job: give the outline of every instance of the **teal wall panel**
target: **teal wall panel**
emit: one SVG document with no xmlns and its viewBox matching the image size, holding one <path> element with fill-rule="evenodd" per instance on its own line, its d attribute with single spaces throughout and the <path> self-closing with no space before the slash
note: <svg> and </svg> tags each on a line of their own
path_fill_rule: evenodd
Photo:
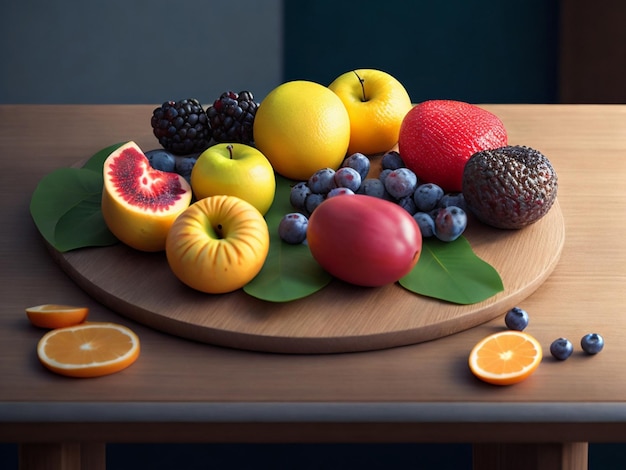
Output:
<svg viewBox="0 0 626 470">
<path fill-rule="evenodd" d="M 492 103 L 503 102 L 551 103 L 557 101 L 558 55 L 558 0 L 473 0 L 416 1 L 396 0 L 373 1 L 307 0 L 286 0 L 284 6 L 284 74 L 286 80 L 305 79 L 327 84 L 343 72 L 356 68 L 377 68 L 389 72 L 404 84 L 414 102 L 437 98 L 456 99 L 472 102 Z"/>
</svg>

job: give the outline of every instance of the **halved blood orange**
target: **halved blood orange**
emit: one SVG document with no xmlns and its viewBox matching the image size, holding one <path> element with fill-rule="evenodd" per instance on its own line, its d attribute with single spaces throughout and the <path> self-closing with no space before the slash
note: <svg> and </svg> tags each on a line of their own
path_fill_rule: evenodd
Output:
<svg viewBox="0 0 626 470">
<path fill-rule="evenodd" d="M 94 377 L 111 374 L 122 370 L 134 363 L 139 356 L 140 348 L 139 338 L 133 331 L 122 325 L 106 322 L 87 322 L 79 325 L 54 329 L 46 333 L 40 340 L 37 347 L 37 355 L 44 366 L 52 371 L 63 375 L 75 377 Z"/>
<path fill-rule="evenodd" d="M 30 307 L 25 309 L 29 321 L 35 326 L 43 328 L 59 328 L 69 326 L 76 325 L 85 321 L 89 311 L 88 307 L 80 306 L 76 306 L 57 304 L 44 304 L 36 306 Z"/>
<path fill-rule="evenodd" d="M 101 204 L 102 215 L 109 230 L 122 242 L 138 250 L 150 252 L 163 251 L 168 231 L 174 221 L 190 204 L 192 197 L 192 188 L 181 175 L 154 169 L 143 152 L 135 142 L 131 141 L 113 151 L 106 159 L 103 166 L 104 181 Z"/>
<path fill-rule="evenodd" d="M 538 367 L 542 359 L 542 349 L 540 343 L 532 336 L 527 333 L 512 330 L 508 330 L 490 335 L 478 342 L 472 350 L 469 356 L 469 367 L 474 375 L 485 382 L 498 385 L 508 385 L 517 383 L 529 377 Z"/>
</svg>

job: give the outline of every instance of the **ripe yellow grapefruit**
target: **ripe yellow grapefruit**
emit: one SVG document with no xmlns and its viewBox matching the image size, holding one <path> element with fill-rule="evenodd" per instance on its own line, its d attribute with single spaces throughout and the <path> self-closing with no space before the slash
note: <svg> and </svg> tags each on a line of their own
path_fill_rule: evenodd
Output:
<svg viewBox="0 0 626 470">
<path fill-rule="evenodd" d="M 253 130 L 256 146 L 268 159 L 276 172 L 287 178 L 298 180 L 306 180 L 317 170 L 328 167 L 335 169 L 339 167 L 346 155 L 350 139 L 350 121 L 348 112 L 340 98 L 327 87 L 311 81 L 297 80 L 284 83 L 275 88 L 262 100 L 256 113 Z"/>
</svg>

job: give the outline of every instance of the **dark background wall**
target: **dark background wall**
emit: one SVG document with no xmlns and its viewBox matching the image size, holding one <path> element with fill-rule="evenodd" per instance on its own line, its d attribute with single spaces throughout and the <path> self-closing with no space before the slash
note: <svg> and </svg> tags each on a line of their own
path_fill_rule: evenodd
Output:
<svg viewBox="0 0 626 470">
<path fill-rule="evenodd" d="M 284 75 L 286 79 L 311 79 L 327 85 L 341 73 L 356 68 L 377 68 L 389 72 L 403 83 L 414 102 L 437 98 L 442 98 L 484 103 L 551 103 L 557 101 L 559 17 L 559 2 L 555 0 L 472 0 L 423 1 L 387 0 L 380 2 L 368 2 L 325 0 L 285 1 Z"/>
<path fill-rule="evenodd" d="M 140 103 L 159 104 L 170 99 L 198 98 L 202 103 L 210 103 L 226 90 L 239 91 L 250 87 L 262 97 L 282 80 L 282 0 L 187 0 L 180 2 L 169 0 L 110 0 L 98 2 L 84 2 L 68 0 L 2 0 L 0 10 L 0 103 Z"/>
<path fill-rule="evenodd" d="M 160 103 L 167 99 L 195 97 L 207 104 L 227 89 L 251 89 L 259 99 L 282 81 L 300 78 L 327 84 L 344 71 L 356 68 L 380 68 L 394 75 L 406 86 L 414 102 L 430 98 L 448 98 L 476 102 L 552 102 L 557 101 L 559 0 L 487 0 L 409 1 L 265 0 L 261 2 L 250 0 L 190 0 L 175 5 L 167 0 L 112 0 L 102 3 L 34 0 L 7 0 L 2 3 L 2 26 L 0 30 L 0 103 Z"/>
</svg>

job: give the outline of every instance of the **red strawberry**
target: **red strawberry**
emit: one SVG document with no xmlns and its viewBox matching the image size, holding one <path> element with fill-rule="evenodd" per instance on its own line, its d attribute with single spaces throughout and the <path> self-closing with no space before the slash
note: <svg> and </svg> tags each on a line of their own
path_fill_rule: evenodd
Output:
<svg viewBox="0 0 626 470">
<path fill-rule="evenodd" d="M 398 146 L 399 152 L 407 167 L 417 174 L 418 178 L 423 182 L 435 183 L 448 192 L 461 192 L 464 166 L 469 158 L 476 152 L 507 146 L 507 134 L 503 124 L 497 116 L 477 106 L 464 102 L 448 100 L 429 100 L 414 106 L 405 116 L 400 129 Z"/>
</svg>

